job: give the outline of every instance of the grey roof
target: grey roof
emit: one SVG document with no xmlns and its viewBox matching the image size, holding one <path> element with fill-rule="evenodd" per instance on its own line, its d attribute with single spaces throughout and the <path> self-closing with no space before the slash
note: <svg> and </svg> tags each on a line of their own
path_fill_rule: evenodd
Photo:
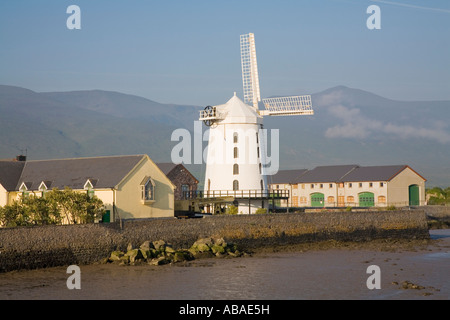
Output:
<svg viewBox="0 0 450 320">
<path fill-rule="evenodd" d="M 0 161 L 0 183 L 7 191 L 11 191 L 15 190 L 18 181 L 22 172 L 25 162 L 21 161 Z"/>
<path fill-rule="evenodd" d="M 267 176 L 268 180 L 267 178 L 269 184 L 287 184 L 298 183 L 300 180 L 300 178 L 304 173 L 308 171 L 307 169 L 297 169 L 295 170 L 279 170 L 276 174 L 271 176 Z"/>
<path fill-rule="evenodd" d="M 341 180 L 344 176 L 359 166 L 357 165 L 337 165 L 333 166 L 319 166 L 313 169 L 308 171 L 301 176 L 298 183 L 310 183 L 331 182 L 337 182 Z"/>
<path fill-rule="evenodd" d="M 170 163 L 156 163 L 156 164 L 165 175 L 166 175 L 172 171 L 178 164 Z"/>
<path fill-rule="evenodd" d="M 389 166 L 375 166 L 359 167 L 353 170 L 342 178 L 341 181 L 344 182 L 370 181 L 388 181 L 390 180 L 407 167 L 407 165 L 393 165 Z"/>
<path fill-rule="evenodd" d="M 23 182 L 32 190 L 37 190 L 42 181 L 51 182 L 51 188 L 60 188 L 69 187 L 73 189 L 82 189 L 89 178 L 91 183 L 95 184 L 95 188 L 114 188 L 146 155 L 132 155 L 130 156 L 119 156 L 103 157 L 83 158 L 69 159 L 47 160 L 35 160 L 26 162 L 21 175 L 15 187 L 17 191 Z"/>
</svg>

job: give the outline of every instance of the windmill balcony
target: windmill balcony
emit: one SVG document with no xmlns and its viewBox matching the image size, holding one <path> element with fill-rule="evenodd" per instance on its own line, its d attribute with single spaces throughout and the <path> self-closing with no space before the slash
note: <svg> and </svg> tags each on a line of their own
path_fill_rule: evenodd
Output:
<svg viewBox="0 0 450 320">
<path fill-rule="evenodd" d="M 202 110 L 200 111 L 200 115 L 199 120 L 203 121 L 206 120 L 214 120 L 223 119 L 224 117 L 218 112 L 217 112 L 215 107 L 211 107 L 213 108 Z"/>
<path fill-rule="evenodd" d="M 187 191 L 183 193 L 183 200 L 198 199 L 202 199 L 221 198 L 232 197 L 236 199 L 255 199 L 259 200 L 280 199 L 289 199 L 289 190 L 270 190 L 272 191 L 264 190 L 220 190 L 202 191 L 198 190 L 196 191 Z"/>
</svg>

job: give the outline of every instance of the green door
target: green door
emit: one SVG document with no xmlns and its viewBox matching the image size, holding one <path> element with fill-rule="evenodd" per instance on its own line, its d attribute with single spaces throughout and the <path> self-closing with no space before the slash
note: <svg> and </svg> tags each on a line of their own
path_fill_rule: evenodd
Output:
<svg viewBox="0 0 450 320">
<path fill-rule="evenodd" d="M 373 207 L 374 205 L 374 194 L 370 192 L 363 192 L 359 194 L 359 206 L 362 207 Z"/>
<path fill-rule="evenodd" d="M 409 205 L 412 206 L 418 206 L 419 204 L 419 186 L 417 185 L 410 185 L 409 188 Z"/>
<path fill-rule="evenodd" d="M 324 194 L 320 193 L 314 193 L 312 194 L 311 195 L 311 206 L 314 207 L 324 207 Z"/>
<path fill-rule="evenodd" d="M 110 210 L 106 210 L 103 216 L 102 217 L 102 222 L 107 223 L 111 222 L 110 221 Z"/>
</svg>

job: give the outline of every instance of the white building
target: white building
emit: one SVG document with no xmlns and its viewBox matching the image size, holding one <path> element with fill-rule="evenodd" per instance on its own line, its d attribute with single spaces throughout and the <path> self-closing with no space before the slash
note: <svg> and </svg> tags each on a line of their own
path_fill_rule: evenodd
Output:
<svg viewBox="0 0 450 320">
<path fill-rule="evenodd" d="M 277 207 L 311 207 L 315 208 L 332 207 L 361 207 L 414 206 L 426 204 L 425 193 L 425 179 L 410 167 L 406 165 L 380 166 L 371 166 L 363 167 L 356 165 L 345 165 L 341 166 L 323 166 L 317 167 L 312 170 L 297 170 L 298 175 L 290 179 L 283 178 L 286 174 L 284 169 L 271 179 L 277 183 L 269 181 L 271 190 L 282 189 L 290 189 L 289 201 L 283 202 L 274 202 Z"/>
<path fill-rule="evenodd" d="M 259 135 L 259 130 L 262 126 L 262 118 L 254 107 L 247 105 L 235 95 L 226 103 L 204 111 L 201 115 L 201 120 L 209 119 L 214 120 L 209 127 L 209 134 L 204 191 L 205 197 L 225 197 L 232 196 L 239 213 L 253 213 L 259 208 L 268 208 L 267 193 L 267 183 L 263 170 L 262 159 L 264 143 Z"/>
</svg>

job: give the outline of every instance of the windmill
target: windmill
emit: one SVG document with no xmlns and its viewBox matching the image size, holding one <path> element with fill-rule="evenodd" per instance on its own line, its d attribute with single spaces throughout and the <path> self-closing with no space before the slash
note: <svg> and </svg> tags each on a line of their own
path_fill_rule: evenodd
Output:
<svg viewBox="0 0 450 320">
<path fill-rule="evenodd" d="M 205 198 L 232 199 L 239 212 L 246 213 L 253 213 L 259 208 L 268 208 L 269 197 L 274 198 L 268 192 L 266 176 L 264 168 L 265 163 L 264 159 L 266 142 L 260 131 L 263 127 L 263 116 L 274 116 L 313 115 L 310 95 L 268 98 L 261 100 L 257 64 L 254 33 L 240 35 L 240 44 L 244 102 L 234 95 L 226 104 L 214 106 L 208 106 L 200 112 L 200 120 L 210 128 L 206 164 L 204 192 Z M 289 195 L 279 193 L 276 197 L 286 199 Z M 262 100 L 265 110 L 259 110 L 258 105 Z"/>
</svg>

